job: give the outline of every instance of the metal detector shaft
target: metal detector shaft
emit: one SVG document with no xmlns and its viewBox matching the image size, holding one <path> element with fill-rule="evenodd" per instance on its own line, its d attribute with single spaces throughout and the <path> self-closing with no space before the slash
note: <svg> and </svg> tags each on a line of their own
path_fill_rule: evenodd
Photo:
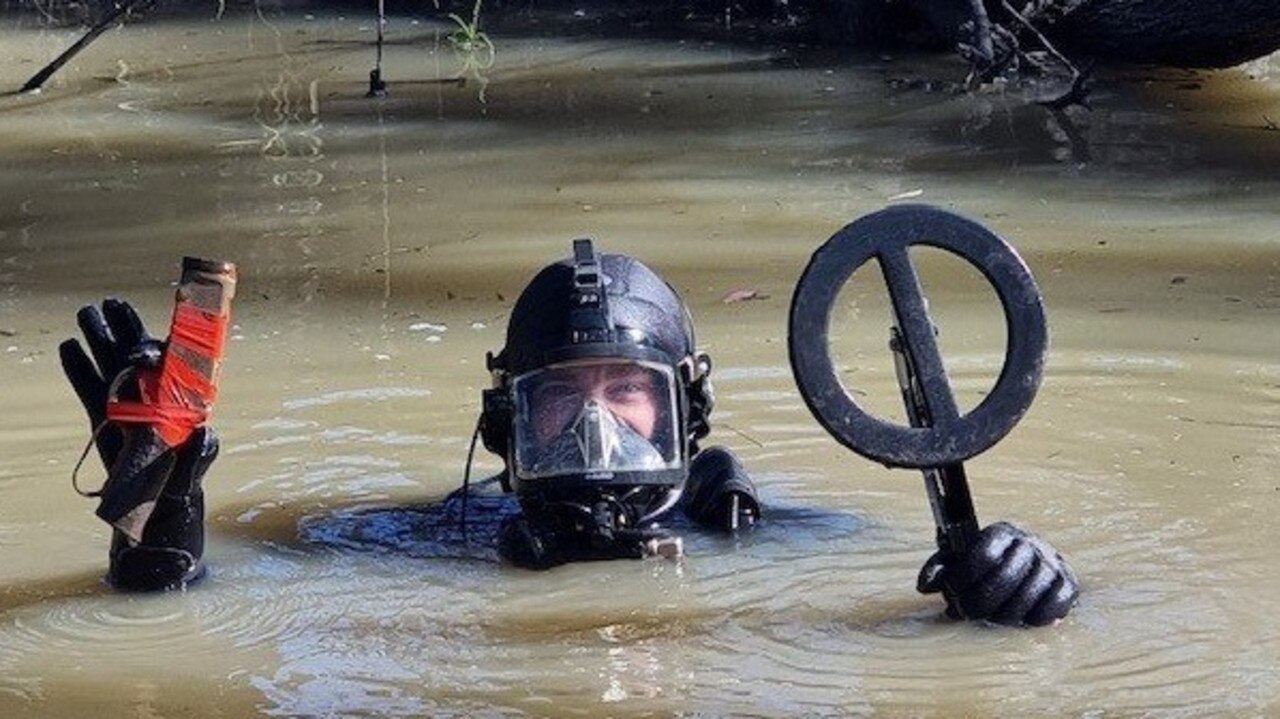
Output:
<svg viewBox="0 0 1280 719">
<path fill-rule="evenodd" d="M 937 541 L 939 548 L 961 553 L 976 542 L 979 529 L 963 463 L 956 462 L 936 467 L 921 467 L 937 531 Z M 907 350 L 900 329 L 895 325 L 891 330 L 890 347 L 894 354 L 896 374 L 910 425 L 917 428 L 932 427 L 932 419 L 919 383 L 914 363 Z"/>
</svg>

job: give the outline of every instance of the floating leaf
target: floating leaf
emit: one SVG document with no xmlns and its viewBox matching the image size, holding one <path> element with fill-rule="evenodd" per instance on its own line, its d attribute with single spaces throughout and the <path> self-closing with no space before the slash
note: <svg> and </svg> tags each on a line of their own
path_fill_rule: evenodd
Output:
<svg viewBox="0 0 1280 719">
<path fill-rule="evenodd" d="M 746 288 L 741 288 L 730 291 L 721 300 L 726 304 L 751 300 L 761 300 L 768 299 L 769 295 L 760 292 L 754 289 Z"/>
</svg>

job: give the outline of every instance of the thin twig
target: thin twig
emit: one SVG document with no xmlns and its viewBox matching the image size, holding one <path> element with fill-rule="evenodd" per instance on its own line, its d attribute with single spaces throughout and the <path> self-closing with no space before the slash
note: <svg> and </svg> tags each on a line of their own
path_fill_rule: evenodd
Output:
<svg viewBox="0 0 1280 719">
<path fill-rule="evenodd" d="M 1047 37 L 1029 20 L 1020 13 L 1006 0 L 1000 0 L 1004 9 L 1033 34 L 1045 49 L 1049 53 L 1067 68 L 1071 75 L 1071 84 L 1067 91 L 1056 97 L 1041 101 L 1037 103 L 1056 110 L 1064 109 L 1074 104 L 1078 104 L 1087 108 L 1086 98 L 1087 94 L 1088 70 L 1081 70 L 1053 45 Z M 1019 50 L 1019 54 L 1030 61 L 1028 54 Z"/>
<path fill-rule="evenodd" d="M 1021 14 L 1011 6 L 1007 0 L 1002 0 L 1002 4 L 1006 11 L 1012 15 L 1035 36 L 1045 49 L 1072 71 L 1073 75 L 1078 75 L 1080 74 L 1072 62 L 1056 49 L 1050 41 L 1028 20 Z"/>
<path fill-rule="evenodd" d="M 761 448 L 766 447 L 763 443 L 745 432 L 727 423 L 721 422 L 719 424 L 752 443 Z"/>
</svg>

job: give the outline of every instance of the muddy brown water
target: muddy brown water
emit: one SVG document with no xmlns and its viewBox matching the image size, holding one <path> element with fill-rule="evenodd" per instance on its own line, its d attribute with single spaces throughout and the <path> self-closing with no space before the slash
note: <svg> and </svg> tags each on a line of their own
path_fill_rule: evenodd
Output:
<svg viewBox="0 0 1280 719">
<path fill-rule="evenodd" d="M 365 100 L 373 26 L 368 18 L 228 11 L 222 16 L 131 25 L 107 33 L 38 95 L 0 100 L 0 716 L 686 715 L 1255 716 L 1280 712 L 1280 608 L 1273 559 L 1280 528 L 1280 131 L 1280 57 L 1214 75 L 1115 73 L 1070 124 L 1008 95 L 955 95 L 919 87 L 961 72 L 946 60 L 823 57 L 794 48 L 641 40 L 494 36 L 495 60 L 459 55 L 436 25 L 393 17 L 385 61 L 392 95 Z M 799 399 L 786 362 L 786 303 L 810 252 L 848 220 L 906 198 L 952 208 L 989 225 L 1020 249 L 1043 289 L 1052 334 L 1044 384 L 1030 414 L 999 446 L 968 464 L 980 520 L 1009 519 L 1048 538 L 1070 558 L 1084 582 L 1080 606 L 1058 627 L 1026 632 L 942 621 L 938 599 L 914 593 L 915 572 L 931 551 L 931 520 L 918 475 L 857 459 L 823 433 Z M 500 500 L 480 500 L 466 539 L 433 503 L 459 484 L 489 350 L 500 348 L 507 314 L 524 281 L 581 235 L 645 259 L 684 293 L 716 370 L 715 440 L 741 453 L 770 513 L 756 532 L 732 541 L 690 534 L 684 561 L 596 563 L 531 574 L 499 565 L 489 543 Z M 225 449 L 207 479 L 210 578 L 193 590 L 161 596 L 115 595 L 100 582 L 109 533 L 67 481 L 88 427 L 58 368 L 56 344 L 73 331 L 75 309 L 110 293 L 130 298 L 156 328 L 165 320 L 182 253 L 235 260 L 242 273 L 233 334 L 216 421 Z M 973 406 L 998 374 L 1004 338 L 993 295 L 967 266 L 933 251 L 919 257 L 961 405 Z M 848 383 L 870 409 L 900 415 L 886 340 L 887 305 L 879 287 L 858 277 L 839 298 L 835 349 Z M 0 33 L 0 86 L 14 89 L 73 36 L 12 21 Z M 744 288 L 759 298 L 726 304 L 723 296 Z M 499 467 L 482 455 L 478 477 Z"/>
</svg>

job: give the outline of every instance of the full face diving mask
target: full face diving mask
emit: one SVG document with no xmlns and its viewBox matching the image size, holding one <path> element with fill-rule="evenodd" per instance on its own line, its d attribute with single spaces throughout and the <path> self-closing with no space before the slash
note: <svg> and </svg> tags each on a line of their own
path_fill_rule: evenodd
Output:
<svg viewBox="0 0 1280 719">
<path fill-rule="evenodd" d="M 667 483 L 670 471 L 681 467 L 683 460 L 677 426 L 678 417 L 673 369 L 660 364 L 628 359 L 593 359 L 556 364 L 518 376 L 512 383 L 515 411 L 514 444 L 515 473 L 521 480 L 573 476 L 592 482 L 630 484 Z"/>
</svg>

